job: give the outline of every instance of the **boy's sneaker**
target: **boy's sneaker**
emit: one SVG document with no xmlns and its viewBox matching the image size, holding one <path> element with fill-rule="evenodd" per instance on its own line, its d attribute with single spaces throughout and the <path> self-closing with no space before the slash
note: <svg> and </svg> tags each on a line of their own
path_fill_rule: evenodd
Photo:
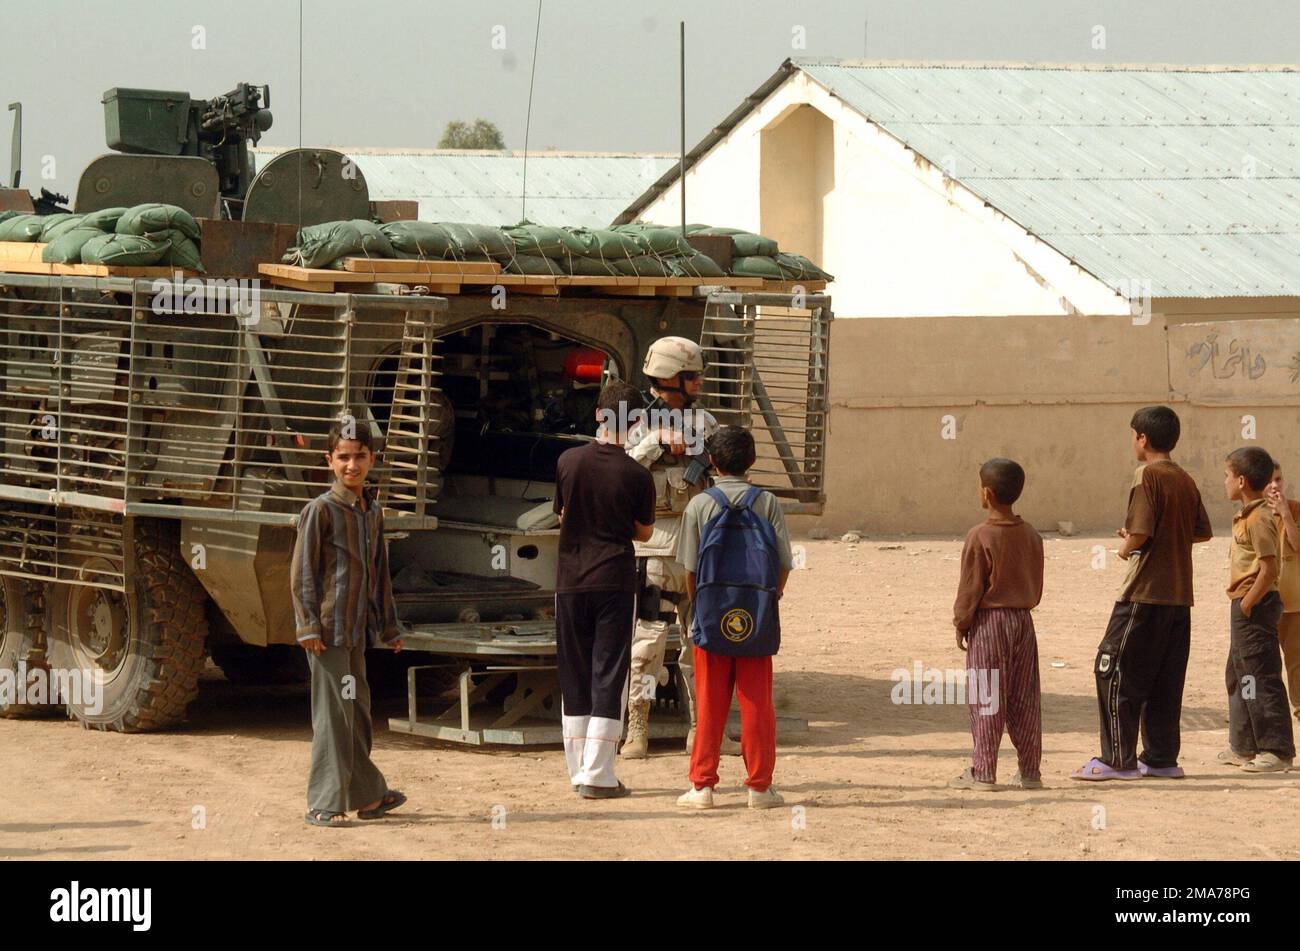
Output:
<svg viewBox="0 0 1300 951">
<path fill-rule="evenodd" d="M 680 807 L 700 809 L 708 809 L 714 807 L 713 787 L 696 788 L 692 786 L 687 792 L 678 797 L 676 804 Z"/>
<path fill-rule="evenodd" d="M 1037 790 L 1045 788 L 1040 777 L 1035 777 L 1027 778 L 1018 773 L 1010 780 L 1010 786 L 1028 790 Z"/>
<path fill-rule="evenodd" d="M 977 780 L 973 776 L 972 769 L 967 767 L 961 775 L 948 781 L 947 785 L 949 788 L 982 791 L 993 791 L 997 789 L 996 784 Z"/>
<path fill-rule="evenodd" d="M 1243 767 L 1252 761 L 1254 754 L 1241 754 L 1229 748 L 1217 754 L 1216 760 L 1222 764 Z"/>
<path fill-rule="evenodd" d="M 761 792 L 755 790 L 751 788 L 748 794 L 748 808 L 753 809 L 770 809 L 784 805 L 784 799 L 770 785 L 769 788 Z"/>
<path fill-rule="evenodd" d="M 1292 759 L 1279 757 L 1271 753 L 1263 752 L 1256 755 L 1254 759 L 1242 765 L 1242 771 L 1255 773 L 1278 772 L 1284 772 L 1292 769 Z"/>
</svg>

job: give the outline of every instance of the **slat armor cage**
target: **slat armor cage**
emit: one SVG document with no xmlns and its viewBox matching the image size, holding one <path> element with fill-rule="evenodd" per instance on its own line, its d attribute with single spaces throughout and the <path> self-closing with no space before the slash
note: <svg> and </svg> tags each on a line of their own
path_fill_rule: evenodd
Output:
<svg viewBox="0 0 1300 951">
<path fill-rule="evenodd" d="M 783 508 L 790 514 L 821 514 L 825 501 L 824 479 L 827 431 L 830 327 L 833 316 L 828 295 L 796 293 L 790 294 L 723 292 L 709 296 L 700 337 L 706 360 L 705 384 L 700 401 L 721 423 L 749 428 L 755 437 L 757 459 L 749 474 L 752 482 L 767 488 L 783 500 Z"/>
<path fill-rule="evenodd" d="M 0 274 L 0 470 L 0 494 L 10 515 L 0 523 L 0 575 L 124 589 L 123 519 L 140 516 L 294 525 L 306 500 L 327 489 L 331 476 L 324 460 L 327 432 L 335 419 L 368 428 L 383 460 L 373 471 L 390 529 L 435 527 L 431 509 L 437 490 L 438 376 L 434 319 L 448 307 L 444 297 L 320 294 L 265 289 L 255 282 L 54 277 Z M 377 397 L 387 411 L 382 427 L 371 407 Z M 381 363 L 389 367 L 385 380 L 375 370 Z"/>
</svg>

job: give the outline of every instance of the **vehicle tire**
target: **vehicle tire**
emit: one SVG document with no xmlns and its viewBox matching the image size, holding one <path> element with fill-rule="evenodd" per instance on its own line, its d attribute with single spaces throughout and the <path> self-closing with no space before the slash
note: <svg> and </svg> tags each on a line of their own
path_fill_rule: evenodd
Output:
<svg viewBox="0 0 1300 951">
<path fill-rule="evenodd" d="M 47 670 L 42 633 L 44 583 L 17 578 L 2 577 L 0 583 L 3 589 L 0 601 L 0 670 L 13 672 L 14 681 L 0 689 L 0 718 L 33 718 L 62 713 L 61 706 L 47 703 L 19 703 L 17 689 L 19 682 L 25 680 L 28 672 L 34 669 Z"/>
<path fill-rule="evenodd" d="M 311 678 L 305 650 L 295 645 L 276 644 L 265 646 L 242 644 L 212 645 L 211 655 L 214 662 L 232 684 L 252 686 L 283 685 L 307 683 Z"/>
<path fill-rule="evenodd" d="M 175 520 L 136 518 L 128 542 L 134 550 L 135 570 L 125 593 L 88 584 L 51 584 L 45 610 L 49 662 L 55 669 L 86 671 L 103 678 L 98 690 L 83 690 L 80 697 L 64 698 L 68 714 L 90 729 L 138 732 L 164 729 L 182 721 L 189 703 L 197 696 L 199 676 L 205 662 L 205 642 L 208 630 L 205 615 L 206 595 L 179 550 L 179 525 Z M 96 556 L 89 557 L 82 565 L 93 569 Z"/>
</svg>

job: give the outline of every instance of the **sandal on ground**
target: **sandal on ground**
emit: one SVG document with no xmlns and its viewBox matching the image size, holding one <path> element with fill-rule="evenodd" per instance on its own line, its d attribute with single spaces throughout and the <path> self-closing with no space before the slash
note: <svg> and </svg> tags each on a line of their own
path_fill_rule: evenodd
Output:
<svg viewBox="0 0 1300 951">
<path fill-rule="evenodd" d="M 1153 767 L 1142 761 L 1138 762 L 1138 770 L 1144 778 L 1180 779 L 1185 778 L 1185 773 L 1182 767 L 1176 765 L 1165 767 Z"/>
<path fill-rule="evenodd" d="M 949 788 L 982 791 L 995 791 L 997 788 L 995 783 L 982 781 L 975 779 L 971 768 L 966 768 L 962 774 L 948 781 L 947 785 Z"/>
<path fill-rule="evenodd" d="M 1070 778 L 1085 781 L 1138 780 L 1142 778 L 1142 774 L 1138 769 L 1126 770 L 1118 770 L 1097 758 L 1093 758 L 1081 768 L 1071 773 Z"/>
<path fill-rule="evenodd" d="M 1021 774 L 1017 773 L 1008 784 L 1013 787 L 1029 790 L 1038 790 L 1044 788 L 1043 783 L 1040 777 L 1025 777 Z"/>
<path fill-rule="evenodd" d="M 1255 754 L 1245 754 L 1239 753 L 1229 747 L 1217 754 L 1216 759 L 1220 764 L 1235 766 L 1244 766 L 1253 760 Z"/>
<path fill-rule="evenodd" d="M 1284 758 L 1268 752 L 1261 752 L 1256 755 L 1254 759 L 1242 766 L 1243 772 L 1259 773 L 1276 772 L 1285 772 L 1293 768 L 1293 760 L 1289 758 Z"/>
<path fill-rule="evenodd" d="M 371 809 L 358 810 L 357 814 L 360 819 L 369 820 L 381 818 L 389 812 L 399 807 L 407 802 L 407 798 L 402 792 L 395 790 L 389 790 L 382 798 L 379 805 Z"/>
<path fill-rule="evenodd" d="M 308 811 L 305 816 L 306 823 L 317 826 L 326 827 L 346 827 L 351 825 L 351 820 L 349 820 L 345 813 L 316 809 Z"/>
</svg>

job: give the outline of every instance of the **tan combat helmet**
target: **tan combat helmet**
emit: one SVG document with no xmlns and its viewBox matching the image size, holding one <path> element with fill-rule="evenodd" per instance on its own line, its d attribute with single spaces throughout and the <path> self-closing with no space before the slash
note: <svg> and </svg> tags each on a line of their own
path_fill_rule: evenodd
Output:
<svg viewBox="0 0 1300 951">
<path fill-rule="evenodd" d="M 648 349 L 642 372 L 653 381 L 659 379 L 670 379 L 680 372 L 703 372 L 705 367 L 703 350 L 698 343 L 680 336 L 666 336 L 655 341 Z"/>
</svg>

